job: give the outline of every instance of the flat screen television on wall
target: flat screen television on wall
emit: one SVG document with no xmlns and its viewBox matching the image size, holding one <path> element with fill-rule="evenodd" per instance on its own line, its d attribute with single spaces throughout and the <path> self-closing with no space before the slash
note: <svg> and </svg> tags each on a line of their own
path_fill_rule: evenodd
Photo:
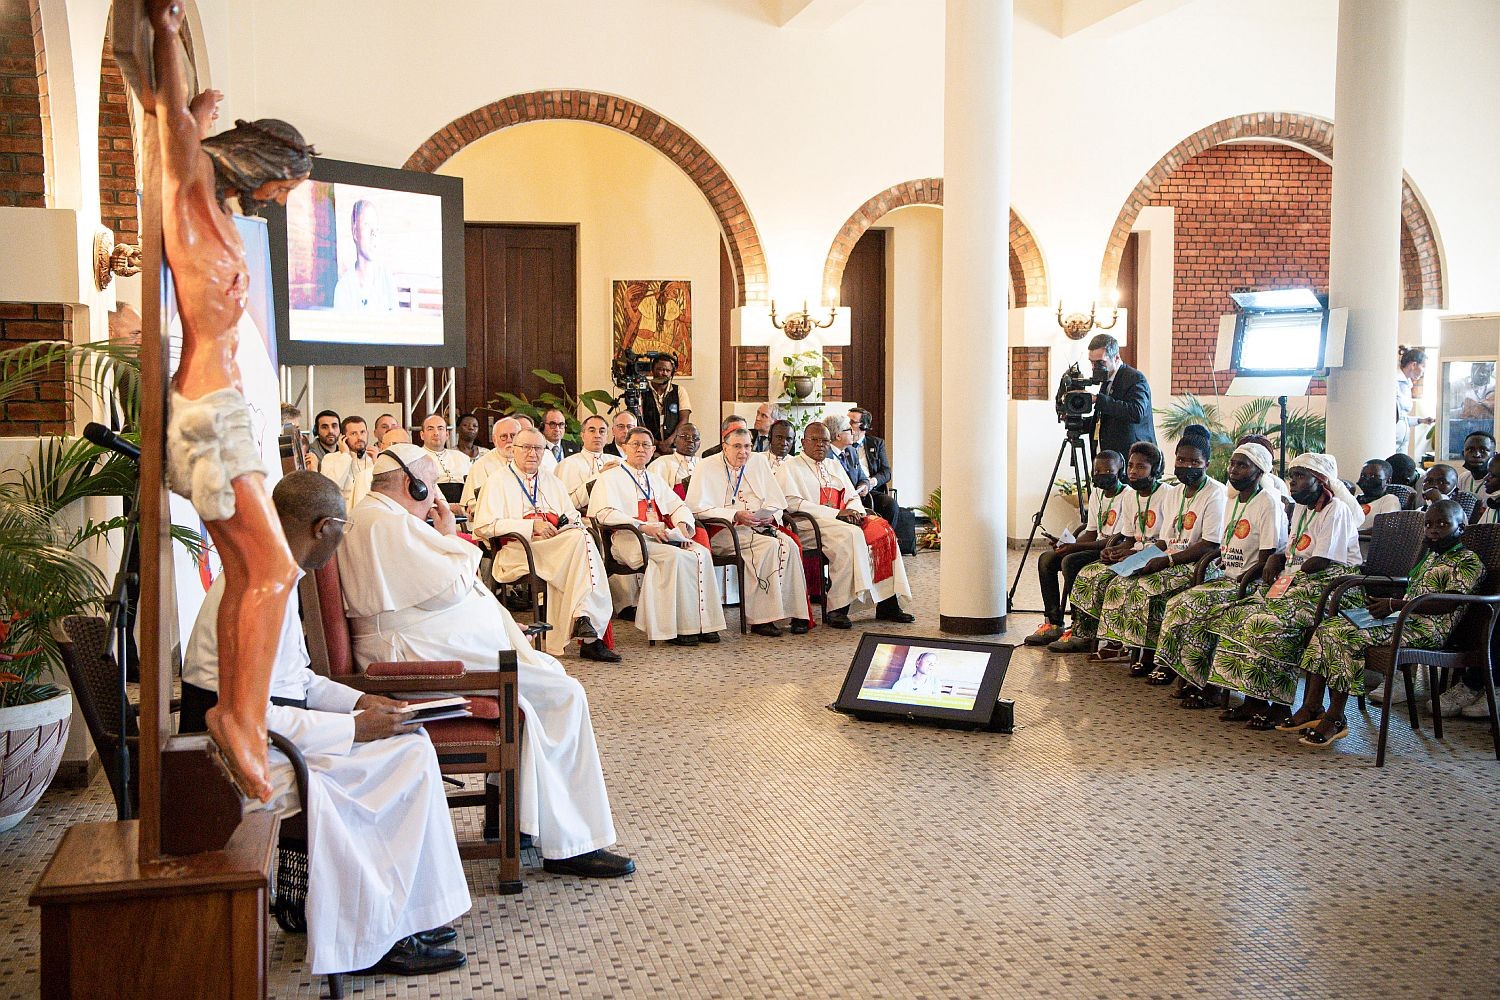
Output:
<svg viewBox="0 0 1500 1000">
<path fill-rule="evenodd" d="M 284 210 L 271 205 L 264 213 L 270 225 L 272 270 L 276 278 L 278 351 L 281 364 L 435 367 L 462 366 L 465 358 L 463 187 L 461 179 L 317 157 L 309 180 L 291 192 Z"/>
</svg>

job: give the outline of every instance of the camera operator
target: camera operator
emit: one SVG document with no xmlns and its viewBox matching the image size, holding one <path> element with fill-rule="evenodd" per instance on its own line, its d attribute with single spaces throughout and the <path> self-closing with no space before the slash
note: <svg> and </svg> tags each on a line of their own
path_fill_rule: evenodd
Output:
<svg viewBox="0 0 1500 1000">
<path fill-rule="evenodd" d="M 641 425 L 649 430 L 658 443 L 658 450 L 663 453 L 667 451 L 666 443 L 671 439 L 679 424 L 691 422 L 692 403 L 684 389 L 673 381 L 677 366 L 675 356 L 660 353 L 652 359 L 647 392 L 641 398 Z"/>
<path fill-rule="evenodd" d="M 1140 441 L 1156 443 L 1150 387 L 1143 373 L 1123 362 L 1119 355 L 1119 343 L 1113 336 L 1100 332 L 1089 341 L 1088 357 L 1093 369 L 1093 377 L 1101 383 L 1095 404 L 1092 434 L 1095 454 L 1105 451 L 1113 451 L 1123 455 L 1128 453 L 1131 445 Z"/>
</svg>

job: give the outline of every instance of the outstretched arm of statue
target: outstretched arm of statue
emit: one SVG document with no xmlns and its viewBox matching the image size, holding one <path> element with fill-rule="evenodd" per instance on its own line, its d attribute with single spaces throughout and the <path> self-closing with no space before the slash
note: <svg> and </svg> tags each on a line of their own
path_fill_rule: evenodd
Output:
<svg viewBox="0 0 1500 1000">
<path fill-rule="evenodd" d="M 189 88 L 180 33 L 183 16 L 182 0 L 149 0 L 149 11 L 154 33 L 152 51 L 156 81 L 154 96 L 164 171 L 170 179 L 179 183 L 191 176 L 201 148 L 199 124 L 189 106 Z"/>
</svg>

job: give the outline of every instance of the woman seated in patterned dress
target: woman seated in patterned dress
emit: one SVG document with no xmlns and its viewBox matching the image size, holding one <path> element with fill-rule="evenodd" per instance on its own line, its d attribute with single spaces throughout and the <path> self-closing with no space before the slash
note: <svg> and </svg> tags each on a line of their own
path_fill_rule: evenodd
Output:
<svg viewBox="0 0 1500 1000">
<path fill-rule="evenodd" d="M 1164 531 L 1165 554 L 1150 560 L 1135 576 L 1115 578 L 1107 583 L 1101 608 L 1099 637 L 1143 650 L 1140 660 L 1131 668 L 1131 676 L 1150 676 L 1150 684 L 1168 684 L 1175 675 L 1166 669 L 1153 669 L 1155 650 L 1167 599 L 1193 584 L 1197 561 L 1204 555 L 1217 552 L 1224 532 L 1226 487 L 1206 475 L 1212 449 L 1208 430 L 1197 424 L 1186 427 L 1175 449 L 1174 474 L 1179 484 L 1167 506 L 1171 516 Z"/>
<path fill-rule="evenodd" d="M 1076 577 L 1070 599 L 1073 608 L 1074 622 L 1069 637 L 1050 644 L 1048 650 L 1064 653 L 1085 652 L 1094 646 L 1107 585 L 1120 578 L 1110 568 L 1136 551 L 1157 541 L 1163 534 L 1168 517 L 1175 512 L 1175 490 L 1161 482 L 1164 458 L 1155 444 L 1142 441 L 1131 445 L 1127 460 L 1127 481 L 1134 494 L 1122 502 L 1123 516 L 1117 524 L 1120 530 L 1108 540 L 1098 561 L 1082 568 Z M 1125 659 L 1123 646 L 1100 647 L 1093 659 L 1100 660 Z"/>
<path fill-rule="evenodd" d="M 1210 569 L 1205 582 L 1172 596 L 1165 605 L 1155 659 L 1156 671 L 1175 673 L 1183 681 L 1174 696 L 1182 699 L 1183 708 L 1204 708 L 1218 703 L 1219 692 L 1207 683 L 1217 639 L 1214 629 L 1218 615 L 1236 602 L 1242 584 L 1260 578 L 1266 560 L 1285 544 L 1287 528 L 1282 496 L 1274 486 L 1271 454 L 1263 445 L 1251 442 L 1239 445 L 1229 461 L 1227 476 L 1229 489 L 1218 563 Z"/>
<path fill-rule="evenodd" d="M 1211 682 L 1245 694 L 1245 703 L 1220 715 L 1222 721 L 1244 721 L 1250 730 L 1272 730 L 1287 719 L 1297 686 L 1299 664 L 1313 626 L 1317 606 L 1326 586 L 1361 561 L 1357 532 L 1363 513 L 1338 476 L 1336 462 L 1330 455 L 1308 453 L 1296 457 L 1287 478 L 1294 507 L 1288 545 L 1268 560 L 1261 576 L 1268 589 L 1264 595 L 1237 602 L 1219 616 L 1213 628 L 1219 637 L 1212 664 Z M 1353 595 L 1345 594 L 1346 606 L 1354 602 Z"/>
<path fill-rule="evenodd" d="M 1444 499 L 1428 508 L 1425 524 L 1426 550 L 1410 575 L 1403 599 L 1372 598 L 1365 605 L 1376 623 L 1363 629 L 1341 613 L 1317 626 L 1299 664 L 1306 678 L 1302 706 L 1278 729 L 1290 732 L 1306 731 L 1298 743 L 1315 747 L 1328 747 L 1349 733 L 1344 711 L 1349 696 L 1365 693 L 1364 651 L 1369 647 L 1389 643 L 1395 630 L 1394 617 L 1410 600 L 1429 593 L 1472 593 L 1484 572 L 1479 555 L 1461 545 L 1466 519 L 1459 503 Z M 1405 645 L 1433 650 L 1442 647 L 1456 622 L 1460 611 L 1435 609 L 1410 615 L 1402 632 Z M 1325 690 L 1330 700 L 1326 711 L 1323 706 Z"/>
</svg>

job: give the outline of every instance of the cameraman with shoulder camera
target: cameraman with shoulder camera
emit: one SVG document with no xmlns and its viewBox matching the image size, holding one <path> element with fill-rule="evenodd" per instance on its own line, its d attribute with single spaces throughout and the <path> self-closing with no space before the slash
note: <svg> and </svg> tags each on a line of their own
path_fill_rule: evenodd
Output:
<svg viewBox="0 0 1500 1000">
<path fill-rule="evenodd" d="M 673 381 L 677 366 L 675 356 L 661 353 L 652 358 L 648 391 L 641 396 L 641 425 L 650 430 L 657 442 L 659 451 L 666 452 L 666 445 L 680 424 L 691 423 L 692 403 L 684 389 Z"/>
<path fill-rule="evenodd" d="M 1091 436 L 1094 442 L 1095 455 L 1106 450 L 1128 455 L 1131 444 L 1141 441 L 1155 443 L 1151 391 L 1144 374 L 1120 360 L 1118 340 L 1107 334 L 1099 333 L 1088 342 L 1088 356 L 1093 369 L 1093 378 L 1101 382 L 1094 409 L 1095 413 Z"/>
</svg>

